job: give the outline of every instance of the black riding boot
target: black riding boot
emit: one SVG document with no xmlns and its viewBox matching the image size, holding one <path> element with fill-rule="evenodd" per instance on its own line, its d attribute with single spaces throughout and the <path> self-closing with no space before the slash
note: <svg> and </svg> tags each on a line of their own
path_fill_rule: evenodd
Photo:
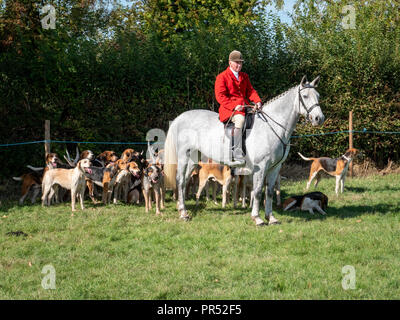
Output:
<svg viewBox="0 0 400 320">
<path fill-rule="evenodd" d="M 238 128 L 233 128 L 232 131 L 232 137 L 233 141 L 232 154 L 233 162 L 232 167 L 241 167 L 245 165 L 245 160 L 242 148 L 242 129 Z"/>
</svg>

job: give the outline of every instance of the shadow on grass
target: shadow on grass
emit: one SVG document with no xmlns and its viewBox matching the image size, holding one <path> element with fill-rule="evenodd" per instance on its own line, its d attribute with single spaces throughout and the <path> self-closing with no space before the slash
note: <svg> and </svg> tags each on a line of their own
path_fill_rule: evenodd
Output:
<svg viewBox="0 0 400 320">
<path fill-rule="evenodd" d="M 398 209 L 399 205 L 387 204 L 378 204 L 373 206 L 357 206 L 355 205 L 345 206 L 338 208 L 332 207 L 327 210 L 328 215 L 332 216 L 336 216 L 342 218 L 348 218 L 361 216 L 365 214 L 379 214 L 384 215 L 389 213 L 394 212 Z"/>
<path fill-rule="evenodd" d="M 14 201 L 12 201 L 2 200 L 0 203 L 0 213 L 6 213 L 11 209 L 15 208 L 16 207 L 21 207 L 28 206 L 28 204 L 23 205 L 19 205 L 18 202 Z M 33 205 L 29 203 L 30 206 L 34 206 Z"/>
<path fill-rule="evenodd" d="M 194 204 L 186 203 L 186 208 L 190 213 L 192 216 L 196 216 L 199 212 L 203 211 L 208 213 L 213 212 L 211 213 L 222 214 L 229 214 L 236 215 L 249 214 L 251 209 L 247 207 L 245 208 L 238 207 L 233 209 L 233 205 L 230 203 L 224 208 L 223 209 L 220 201 L 219 205 L 215 205 L 212 201 L 206 202 L 205 200 L 204 202 L 200 201 L 198 206 L 196 206 L 195 202 Z"/>
<path fill-rule="evenodd" d="M 365 214 L 380 214 L 384 215 L 389 213 L 394 212 L 399 208 L 400 203 L 396 205 L 390 204 L 379 204 L 372 206 L 360 206 L 354 205 L 344 206 L 339 208 L 333 207 L 329 207 L 326 211 L 327 215 L 325 216 L 320 214 L 314 209 L 314 215 L 310 214 L 309 212 L 296 210 L 297 211 L 284 211 L 281 209 L 277 210 L 280 215 L 306 219 L 307 220 L 313 220 L 317 219 L 322 220 L 333 216 L 344 219 L 347 218 L 352 218 L 361 216 Z"/>
<path fill-rule="evenodd" d="M 345 186 L 344 188 L 344 192 L 349 191 L 347 192 L 362 193 L 371 190 L 363 187 L 357 187 Z"/>
</svg>

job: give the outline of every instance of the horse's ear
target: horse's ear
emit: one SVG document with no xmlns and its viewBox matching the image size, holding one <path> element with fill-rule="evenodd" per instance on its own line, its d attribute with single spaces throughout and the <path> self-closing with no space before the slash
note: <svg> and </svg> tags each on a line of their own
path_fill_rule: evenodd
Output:
<svg viewBox="0 0 400 320">
<path fill-rule="evenodd" d="M 308 76 L 304 75 L 301 81 L 300 86 L 303 87 L 304 87 L 304 85 L 307 81 L 307 77 Z"/>
<path fill-rule="evenodd" d="M 320 76 L 317 76 L 310 84 L 311 86 L 316 87 L 318 86 L 320 80 Z"/>
</svg>

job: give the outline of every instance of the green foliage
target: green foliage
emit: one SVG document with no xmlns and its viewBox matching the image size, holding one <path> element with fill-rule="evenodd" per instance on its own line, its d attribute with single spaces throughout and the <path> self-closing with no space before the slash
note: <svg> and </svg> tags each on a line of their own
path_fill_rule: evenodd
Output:
<svg viewBox="0 0 400 320">
<path fill-rule="evenodd" d="M 275 16 L 265 12 L 265 5 L 273 1 L 130 1 L 126 7 L 114 2 L 115 6 L 106 6 L 107 1 L 84 1 L 76 0 L 50 1 L 57 9 L 56 29 L 45 30 L 41 28 L 39 9 L 45 1 L 20 1 L 6 1 L 0 8 L 0 89 L 1 143 L 44 140 L 44 119 L 51 119 L 51 136 L 52 140 L 81 141 L 143 141 L 148 130 L 152 128 L 168 129 L 168 122 L 187 109 L 202 108 L 218 111 L 213 90 L 216 75 L 227 67 L 228 53 L 235 49 L 242 51 L 246 60 L 243 68 L 250 76 L 252 83 L 264 102 L 298 83 L 305 73 L 309 79 L 319 74 L 322 80 L 318 89 L 321 95 L 321 104 L 327 120 L 323 127 L 315 128 L 300 124 L 295 135 L 348 130 L 348 111 L 354 110 L 354 130 L 400 131 L 399 95 L 400 89 L 399 21 L 398 6 L 394 1 L 355 2 L 356 29 L 343 29 L 341 22 L 344 16 L 342 9 L 347 1 L 299 1 L 291 26 L 285 25 Z M 347 134 L 291 139 L 295 145 L 290 154 L 290 161 L 299 161 L 295 150 L 318 156 L 339 156 L 347 147 Z M 375 135 L 355 134 L 355 145 L 379 165 L 385 165 L 388 158 L 399 161 L 399 153 L 393 146 L 400 142 L 398 135 Z M 43 160 L 43 148 L 38 145 L 1 148 L 0 156 L 3 166 L 0 173 L 5 175 L 22 173 L 26 164 L 41 165 Z M 119 153 L 129 145 L 97 145 L 80 145 L 81 149 L 92 148 L 95 153 L 112 148 Z M 63 153 L 66 147 L 72 151 L 76 149 L 74 145 L 53 144 L 51 149 Z M 17 157 L 19 161 L 7 161 L 12 157 Z M 281 6 L 283 1 L 274 1 L 276 5 Z"/>
<path fill-rule="evenodd" d="M 355 13 L 354 28 L 347 29 L 342 26 L 349 14 L 344 8 L 349 1 L 298 1 L 298 6 L 293 18 L 293 26 L 287 29 L 289 52 L 294 55 L 297 62 L 296 73 L 308 74 L 310 78 L 319 74 L 322 80 L 319 90 L 321 97 L 321 105 L 328 120 L 321 130 L 322 132 L 348 130 L 348 112 L 354 110 L 354 121 L 353 126 L 355 130 L 400 131 L 399 113 L 400 65 L 399 45 L 400 41 L 400 18 L 399 14 L 400 4 L 395 1 L 357 1 L 352 4 Z M 386 164 L 388 158 L 399 160 L 398 151 L 390 146 L 400 143 L 399 135 L 355 135 L 355 146 L 361 149 L 380 166 Z M 304 150 L 317 156 L 326 155 L 341 155 L 347 147 L 346 135 L 339 137 L 329 137 L 322 139 L 327 147 L 315 148 L 314 138 L 306 138 L 299 142 L 300 150 Z M 309 133 L 310 129 L 300 126 L 297 133 Z"/>
</svg>

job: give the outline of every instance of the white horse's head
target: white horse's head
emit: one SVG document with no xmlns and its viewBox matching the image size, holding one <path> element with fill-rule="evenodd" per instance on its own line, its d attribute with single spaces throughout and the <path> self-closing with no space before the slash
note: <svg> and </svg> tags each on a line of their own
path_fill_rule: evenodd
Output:
<svg viewBox="0 0 400 320">
<path fill-rule="evenodd" d="M 312 82 L 308 82 L 305 75 L 302 79 L 299 87 L 298 96 L 299 111 L 305 118 L 311 122 L 313 126 L 322 125 L 325 119 L 325 118 L 319 105 L 319 93 L 314 89 L 318 86 L 319 80 L 319 76 L 315 78 Z"/>
</svg>

